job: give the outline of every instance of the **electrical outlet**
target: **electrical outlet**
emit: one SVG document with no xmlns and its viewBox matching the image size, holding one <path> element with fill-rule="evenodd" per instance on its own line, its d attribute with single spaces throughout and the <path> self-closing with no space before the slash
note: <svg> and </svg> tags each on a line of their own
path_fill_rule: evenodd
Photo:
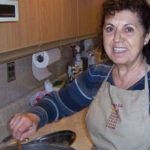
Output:
<svg viewBox="0 0 150 150">
<path fill-rule="evenodd" d="M 15 62 L 11 62 L 7 63 L 7 78 L 8 82 L 10 82 L 16 79 L 15 68 Z"/>
</svg>

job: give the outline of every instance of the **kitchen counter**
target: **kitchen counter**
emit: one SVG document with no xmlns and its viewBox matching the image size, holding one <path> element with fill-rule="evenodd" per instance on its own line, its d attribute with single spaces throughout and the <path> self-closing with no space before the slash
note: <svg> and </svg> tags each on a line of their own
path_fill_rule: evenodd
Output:
<svg viewBox="0 0 150 150">
<path fill-rule="evenodd" d="M 52 132 L 62 130 L 71 130 L 75 132 L 76 134 L 76 138 L 75 142 L 70 146 L 73 147 L 77 150 L 91 150 L 92 144 L 88 135 L 85 124 L 85 114 L 87 110 L 86 109 L 69 117 L 64 118 L 59 121 L 49 124 L 48 124 L 42 128 L 40 128 L 36 134 L 31 137 L 31 138 L 35 138 L 49 133 Z"/>
<path fill-rule="evenodd" d="M 55 131 L 64 130 L 71 130 L 75 132 L 76 134 L 76 138 L 75 142 L 70 146 L 74 147 L 77 150 L 91 150 L 92 145 L 86 129 L 85 122 L 85 116 L 87 109 L 84 109 L 84 110 L 73 115 L 69 117 L 64 118 L 56 122 L 49 124 L 48 124 L 42 128 L 41 128 L 31 137 L 30 138 L 32 139 Z M 27 95 L 21 99 L 20 99 L 11 105 L 7 105 L 9 106 L 2 110 L 1 109 L 1 113 L 6 114 L 7 114 L 7 116 L 3 116 L 2 120 L 8 120 L 9 118 L 20 110 L 25 111 L 29 106 L 29 101 L 34 94 L 38 91 L 39 91 L 44 88 L 42 87 L 41 87 L 32 91 Z M 6 125 L 4 123 L 3 129 L 1 126 L 1 130 L 3 134 L 1 134 L 1 140 L 10 134 L 7 129 Z M 13 141 L 9 141 L 11 142 L 6 143 L 0 145 L 0 147 L 11 145 L 13 143 L 10 143 Z M 11 109 L 13 108 L 19 107 L 19 109 Z M 14 112 L 13 112 L 9 110 L 14 110 Z M 14 141 L 13 142 L 14 144 Z"/>
<path fill-rule="evenodd" d="M 56 122 L 48 124 L 38 130 L 35 134 L 30 137 L 29 136 L 29 140 L 33 140 L 44 135 L 57 131 L 64 130 L 71 130 L 75 132 L 76 134 L 76 138 L 74 142 L 71 146 L 72 147 L 76 149 L 74 150 L 91 150 L 92 146 L 92 143 L 87 132 L 85 124 L 85 115 L 87 110 L 86 109 L 73 115 L 69 117 L 64 118 Z M 0 148 L 10 146 L 16 143 L 17 142 L 13 139 L 5 143 L 1 144 L 0 143 Z"/>
</svg>

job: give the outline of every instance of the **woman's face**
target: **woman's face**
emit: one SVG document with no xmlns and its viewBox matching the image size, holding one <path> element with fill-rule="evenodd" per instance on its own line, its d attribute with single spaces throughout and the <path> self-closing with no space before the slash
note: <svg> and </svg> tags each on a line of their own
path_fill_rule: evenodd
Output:
<svg viewBox="0 0 150 150">
<path fill-rule="evenodd" d="M 144 44 L 145 36 L 143 27 L 140 22 L 137 14 L 127 10 L 125 10 L 123 11 L 118 12 L 113 16 L 107 16 L 105 19 L 104 25 L 103 28 L 103 34 L 104 48 L 108 56 L 115 64 L 126 65 L 131 64 L 137 61 L 141 60 L 142 56 L 143 57 L 142 53 L 142 49 Z"/>
</svg>

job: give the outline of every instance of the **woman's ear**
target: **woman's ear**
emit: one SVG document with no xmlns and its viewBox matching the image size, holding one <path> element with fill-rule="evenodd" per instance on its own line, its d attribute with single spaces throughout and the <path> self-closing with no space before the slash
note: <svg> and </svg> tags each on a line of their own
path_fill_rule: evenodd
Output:
<svg viewBox="0 0 150 150">
<path fill-rule="evenodd" d="M 147 33 L 144 41 L 144 46 L 147 45 L 147 44 L 150 40 L 150 33 Z"/>
</svg>

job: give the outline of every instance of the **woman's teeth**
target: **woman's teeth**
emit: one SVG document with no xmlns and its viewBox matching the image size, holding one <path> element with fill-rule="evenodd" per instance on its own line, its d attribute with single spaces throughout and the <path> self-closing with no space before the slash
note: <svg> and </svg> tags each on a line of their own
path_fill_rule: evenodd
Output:
<svg viewBox="0 0 150 150">
<path fill-rule="evenodd" d="M 123 52 L 127 50 L 124 48 L 113 48 L 113 51 L 116 52 Z"/>
</svg>

